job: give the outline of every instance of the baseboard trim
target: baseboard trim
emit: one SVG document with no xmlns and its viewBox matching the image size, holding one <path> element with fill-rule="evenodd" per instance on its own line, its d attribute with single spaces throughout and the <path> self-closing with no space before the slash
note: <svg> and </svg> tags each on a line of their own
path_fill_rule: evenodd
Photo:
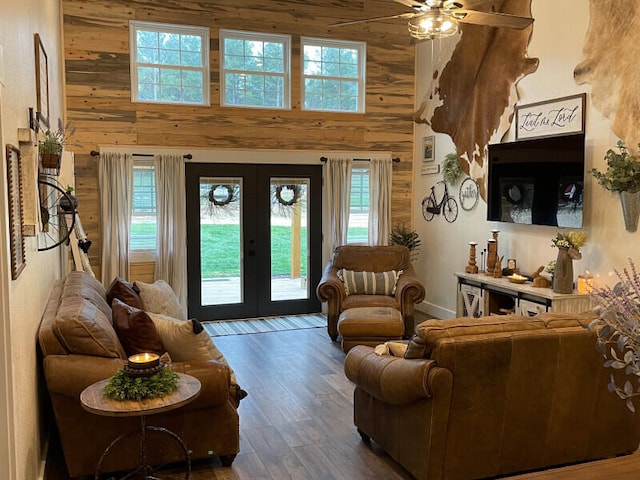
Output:
<svg viewBox="0 0 640 480">
<path fill-rule="evenodd" d="M 456 312 L 428 302 L 422 301 L 421 303 L 417 304 L 415 308 L 421 312 L 425 314 L 433 317 L 439 319 L 451 319 L 456 317 Z"/>
</svg>

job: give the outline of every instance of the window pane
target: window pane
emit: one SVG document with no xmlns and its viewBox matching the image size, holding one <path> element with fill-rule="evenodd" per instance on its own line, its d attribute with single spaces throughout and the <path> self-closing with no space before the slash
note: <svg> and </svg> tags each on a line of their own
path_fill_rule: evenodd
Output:
<svg viewBox="0 0 640 480">
<path fill-rule="evenodd" d="M 159 59 L 158 49 L 143 48 L 139 48 L 137 52 L 137 61 L 141 63 L 158 63 Z"/>
<path fill-rule="evenodd" d="M 202 44 L 201 37 L 193 35 L 181 35 L 180 42 L 180 49 L 184 52 L 190 52 L 201 53 L 202 49 Z"/>
<path fill-rule="evenodd" d="M 130 246 L 131 250 L 156 250 L 156 238 L 157 224 L 156 211 L 155 178 L 154 171 L 152 166 L 138 166 L 134 165 L 133 178 L 133 204 L 130 237 Z"/>
<path fill-rule="evenodd" d="M 159 59 L 159 63 L 165 65 L 180 65 L 180 52 L 176 50 L 160 50 Z"/>
<path fill-rule="evenodd" d="M 170 85 L 181 85 L 180 70 L 168 69 L 162 69 L 160 72 L 160 82 L 163 86 Z"/>
<path fill-rule="evenodd" d="M 145 100 L 152 101 L 158 99 L 158 93 L 159 85 L 154 83 L 155 84 L 150 84 L 146 83 L 144 84 L 140 83 L 138 87 L 138 95 L 141 100 Z"/>
<path fill-rule="evenodd" d="M 368 244 L 368 239 L 369 196 L 369 171 L 368 167 L 354 167 L 352 170 L 349 223 L 347 234 L 347 243 L 355 243 Z"/>
<path fill-rule="evenodd" d="M 184 52 L 184 50 L 181 54 L 181 65 L 187 66 L 200 67 L 202 63 L 202 57 L 200 53 L 194 52 Z"/>
<path fill-rule="evenodd" d="M 137 43 L 138 47 L 145 47 L 158 48 L 158 33 L 156 32 L 147 31 L 141 30 L 137 30 Z"/>
</svg>

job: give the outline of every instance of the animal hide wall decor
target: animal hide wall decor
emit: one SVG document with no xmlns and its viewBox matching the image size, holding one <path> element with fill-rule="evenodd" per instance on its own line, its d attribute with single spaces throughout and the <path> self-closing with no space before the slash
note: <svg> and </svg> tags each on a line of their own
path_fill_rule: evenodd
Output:
<svg viewBox="0 0 640 480">
<path fill-rule="evenodd" d="M 599 0 L 590 0 L 589 5 L 590 18 L 583 51 L 583 58 L 574 71 L 574 79 L 579 84 L 590 83 L 592 87 L 591 92 L 591 100 L 595 108 L 611 121 L 613 133 L 625 142 L 629 149 L 637 153 L 640 140 L 640 65 L 638 61 L 640 57 L 640 3 L 635 0 L 610 0 L 606 2 Z"/>
<path fill-rule="evenodd" d="M 433 89 L 427 93 L 423 102 L 414 116 L 414 121 L 429 124 L 434 132 L 446 133 L 451 136 L 461 163 L 462 170 L 478 182 L 481 196 L 485 198 L 486 148 L 491 138 L 497 133 L 501 136 L 509 129 L 517 97 L 515 86 L 520 79 L 538 69 L 538 59 L 527 58 L 527 48 L 532 31 L 532 27 L 521 30 L 462 24 L 462 35 L 439 78 L 434 78 Z M 486 3 L 483 9 L 524 16 L 531 16 L 531 0 L 503 0 Z"/>
</svg>

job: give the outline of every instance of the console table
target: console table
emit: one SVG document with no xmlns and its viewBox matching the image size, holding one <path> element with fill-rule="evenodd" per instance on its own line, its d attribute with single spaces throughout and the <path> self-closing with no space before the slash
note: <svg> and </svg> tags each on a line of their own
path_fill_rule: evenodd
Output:
<svg viewBox="0 0 640 480">
<path fill-rule="evenodd" d="M 495 278 L 482 273 L 474 274 L 461 273 L 455 273 L 457 280 L 457 300 L 456 317 L 478 317 L 495 314 L 504 314 L 510 312 L 527 316 L 533 316 L 542 312 L 579 313 L 590 310 L 590 299 L 588 294 L 580 294 L 576 292 L 569 294 L 557 294 L 550 288 L 541 288 L 533 287 L 531 282 L 520 284 L 510 282 L 507 277 Z"/>
<path fill-rule="evenodd" d="M 201 384 L 197 378 L 177 372 L 178 378 L 177 390 L 166 396 L 150 399 L 121 401 L 112 399 L 104 395 L 104 388 L 109 380 L 101 380 L 89 386 L 83 390 L 80 396 L 82 407 L 89 412 L 99 415 L 115 417 L 128 416 L 139 416 L 142 429 L 120 435 L 106 448 L 97 465 L 95 479 L 99 480 L 104 459 L 113 446 L 129 435 L 140 433 L 140 448 L 141 464 L 136 471 L 129 474 L 124 478 L 129 478 L 137 473 L 141 473 L 145 479 L 158 479 L 153 474 L 153 468 L 148 464 L 146 454 L 146 431 L 152 431 L 159 432 L 170 436 L 176 441 L 184 453 L 186 463 L 185 480 L 190 477 L 190 461 L 187 447 L 179 436 L 166 428 L 146 425 L 146 416 L 175 409 L 191 402 L 200 394 Z"/>
</svg>

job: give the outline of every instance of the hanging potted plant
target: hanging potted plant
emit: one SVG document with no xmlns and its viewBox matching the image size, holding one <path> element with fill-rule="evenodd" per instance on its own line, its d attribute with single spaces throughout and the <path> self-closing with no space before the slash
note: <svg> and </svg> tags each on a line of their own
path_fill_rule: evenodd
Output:
<svg viewBox="0 0 640 480">
<path fill-rule="evenodd" d="M 69 122 L 64 126 L 59 119 L 58 129 L 54 131 L 50 130 L 45 130 L 44 137 L 38 144 L 38 150 L 42 167 L 46 169 L 52 169 L 59 173 L 63 149 L 68 144 L 71 137 L 75 132 L 75 128 L 69 130 Z"/>
<path fill-rule="evenodd" d="M 637 156 L 630 154 L 623 141 L 619 139 L 617 146 L 619 153 L 610 148 L 606 153 L 605 158 L 607 162 L 607 167 L 606 171 L 602 172 L 595 168 L 592 169 L 592 174 L 596 179 L 600 185 L 610 191 L 619 193 L 621 201 L 625 223 L 626 231 L 633 232 L 637 231 L 638 220 L 640 216 L 640 162 Z"/>
</svg>

